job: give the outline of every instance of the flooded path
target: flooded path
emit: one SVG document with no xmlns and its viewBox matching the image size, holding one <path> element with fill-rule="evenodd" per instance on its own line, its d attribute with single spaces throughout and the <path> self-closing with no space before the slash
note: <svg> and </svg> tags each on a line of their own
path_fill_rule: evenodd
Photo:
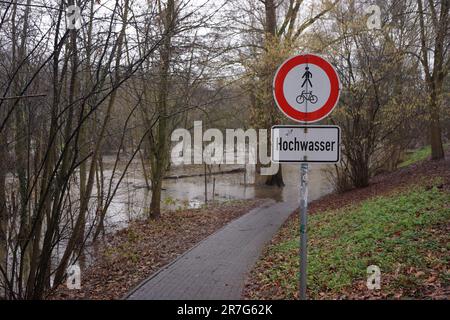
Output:
<svg viewBox="0 0 450 320">
<path fill-rule="evenodd" d="M 274 186 L 257 185 L 253 184 L 254 178 L 254 166 L 249 165 L 245 166 L 222 165 L 220 169 L 215 165 L 211 172 L 241 169 L 241 172 L 218 174 L 207 176 L 207 200 L 221 201 L 241 199 L 254 199 L 263 198 L 272 199 L 278 202 L 287 202 L 295 204 L 299 203 L 299 165 L 283 165 L 283 175 L 285 186 L 281 188 Z M 106 224 L 114 229 L 123 227 L 130 220 L 144 216 L 150 203 L 151 191 L 147 189 L 142 172 L 136 164 L 126 175 L 108 211 Z M 181 166 L 174 167 L 169 174 L 171 178 L 163 181 L 162 207 L 170 210 L 199 207 L 205 203 L 205 182 L 204 169 L 202 165 L 185 167 Z M 309 202 L 331 192 L 332 187 L 326 178 L 323 170 L 327 165 L 310 165 L 309 176 Z M 191 177 L 173 178 L 182 175 L 196 175 Z"/>
</svg>

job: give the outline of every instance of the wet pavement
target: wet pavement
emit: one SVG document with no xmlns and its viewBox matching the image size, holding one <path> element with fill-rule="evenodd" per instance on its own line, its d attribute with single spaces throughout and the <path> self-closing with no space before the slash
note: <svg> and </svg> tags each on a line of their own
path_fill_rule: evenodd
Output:
<svg viewBox="0 0 450 320">
<path fill-rule="evenodd" d="M 294 202 L 277 202 L 270 200 L 262 206 L 252 210 L 243 216 L 233 221 L 209 237 L 143 282 L 125 298 L 132 300 L 158 300 L 162 299 L 179 300 L 233 300 L 240 299 L 246 277 L 261 253 L 265 245 L 273 236 L 284 222 L 298 205 Z"/>
</svg>

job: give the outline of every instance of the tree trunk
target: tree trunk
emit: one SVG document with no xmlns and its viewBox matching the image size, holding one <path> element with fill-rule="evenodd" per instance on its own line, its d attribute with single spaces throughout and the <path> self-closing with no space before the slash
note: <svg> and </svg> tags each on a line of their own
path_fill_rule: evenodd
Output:
<svg viewBox="0 0 450 320">
<path fill-rule="evenodd" d="M 274 45 L 272 43 L 276 40 L 277 34 L 276 4 L 274 0 L 265 0 L 266 27 L 266 36 L 266 46 Z M 268 65 L 267 72 L 267 78 L 265 81 L 267 86 L 266 91 L 269 98 L 268 112 L 271 114 L 275 108 L 274 102 L 272 96 L 272 80 L 276 71 L 271 69 Z M 266 185 L 275 185 L 279 187 L 285 186 L 284 184 L 281 166 L 280 164 L 278 172 L 274 175 L 267 177 L 266 181 Z M 272 123 L 269 124 L 269 127 L 274 124 L 274 119 L 270 119 Z M 268 141 L 268 145 L 270 148 L 271 141 Z"/>
<path fill-rule="evenodd" d="M 429 136 L 430 134 L 431 153 L 431 157 L 433 160 L 444 159 L 444 151 L 443 146 L 439 112 L 437 97 L 433 97 L 434 95 L 433 93 L 431 98 L 430 119 L 430 129 Z"/>
<path fill-rule="evenodd" d="M 167 112 L 168 103 L 169 81 L 172 45 L 172 35 L 174 26 L 176 11 L 174 0 L 168 0 L 166 9 L 160 12 L 164 25 L 164 29 L 165 35 L 160 55 L 161 64 L 160 65 L 160 79 L 158 96 L 156 106 L 156 114 L 159 116 L 156 135 L 156 140 L 151 142 L 151 151 L 152 191 L 152 196 L 150 208 L 150 219 L 156 219 L 160 218 L 160 209 L 162 182 L 167 166 L 169 157 L 168 138 L 169 138 Z"/>
<path fill-rule="evenodd" d="M 276 23 L 277 25 L 276 18 L 276 10 L 275 1 L 273 0 L 266 0 L 265 3 L 266 27 L 265 25 L 266 33 L 267 33 L 266 37 L 268 37 L 268 35 L 273 36 L 277 35 L 276 34 Z"/>
<path fill-rule="evenodd" d="M 98 136 L 96 138 L 96 142 L 93 149 L 90 166 L 85 187 L 85 193 L 80 196 L 80 208 L 76 223 L 63 255 L 55 273 L 54 281 L 56 285 L 60 284 L 64 278 L 69 261 L 71 257 L 74 253 L 81 253 L 84 235 L 85 223 L 85 217 L 89 207 L 89 202 L 91 198 L 96 172 L 97 163 L 103 142 L 106 135 L 107 127 L 111 118 L 112 109 L 114 105 L 117 95 L 117 88 L 111 92 L 103 121 L 100 127 Z M 123 44 L 126 33 L 125 31 L 127 26 L 128 20 L 129 0 L 124 1 L 124 12 L 122 18 L 122 27 L 118 37 L 116 47 L 113 51 L 115 64 L 114 73 L 112 81 L 114 85 L 119 84 L 121 77 L 119 70 L 120 68 L 120 62 Z"/>
<path fill-rule="evenodd" d="M 268 176 L 266 183 L 266 185 L 270 185 L 271 186 L 275 185 L 279 187 L 283 187 L 285 185 L 283 180 L 282 171 L 282 167 L 280 164 L 278 172 L 274 175 L 270 176 Z"/>
<path fill-rule="evenodd" d="M 6 135 L 0 132 L 0 300 L 6 297 L 6 280 L 3 273 L 6 272 L 7 260 L 7 218 L 6 195 L 5 185 L 6 175 L 6 157 L 7 153 L 6 144 Z M 2 288 L 5 288 L 4 292 Z"/>
<path fill-rule="evenodd" d="M 353 174 L 352 177 L 354 187 L 359 188 L 367 187 L 369 183 L 370 177 L 370 175 L 369 164 L 367 160 L 357 159 L 359 160 L 354 161 L 352 167 Z"/>
<path fill-rule="evenodd" d="M 149 215 L 150 219 L 159 219 L 161 216 L 161 202 L 162 180 L 162 176 L 158 177 L 154 177 L 152 181 L 152 194 L 150 208 L 150 213 Z"/>
<path fill-rule="evenodd" d="M 421 45 L 421 62 L 424 68 L 425 79 L 430 95 L 430 131 L 429 135 L 431 147 L 432 159 L 434 160 L 443 159 L 445 155 L 443 150 L 442 135 L 440 124 L 440 111 L 441 97 L 443 82 L 448 72 L 447 66 L 450 61 L 444 61 L 446 55 L 445 54 L 444 44 L 448 34 L 448 17 L 450 6 L 449 0 L 441 0 L 440 5 L 440 9 L 439 20 L 434 7 L 430 13 L 432 22 L 434 39 L 433 58 L 431 63 L 429 56 L 429 45 L 426 40 L 431 36 L 427 35 L 427 28 L 425 22 L 426 20 L 422 0 L 417 0 L 418 7 Z M 430 67 L 433 63 L 433 68 Z"/>
<path fill-rule="evenodd" d="M 15 155 L 16 171 L 18 178 L 20 194 L 20 219 L 19 238 L 22 256 L 21 275 L 22 283 L 26 283 L 30 272 L 31 254 L 31 247 L 27 245 L 30 237 L 30 218 L 28 204 L 28 181 L 27 150 L 27 133 L 29 129 L 27 127 L 25 111 L 26 105 L 21 99 L 15 107 Z M 26 45 L 30 8 L 31 0 L 27 0 L 27 7 L 24 14 L 20 45 L 18 48 L 18 53 L 14 63 L 17 70 L 21 68 L 20 65 L 26 58 Z M 15 78 L 13 90 L 16 96 L 20 96 L 23 79 L 21 75 Z M 27 70 L 20 70 L 24 73 Z"/>
</svg>

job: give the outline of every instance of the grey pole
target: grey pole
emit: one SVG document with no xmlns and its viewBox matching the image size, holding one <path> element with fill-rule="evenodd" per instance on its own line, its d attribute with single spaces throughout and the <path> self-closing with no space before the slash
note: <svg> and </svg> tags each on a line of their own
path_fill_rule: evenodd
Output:
<svg viewBox="0 0 450 320">
<path fill-rule="evenodd" d="M 301 171 L 300 198 L 300 261 L 300 277 L 299 294 L 300 300 L 306 300 L 307 274 L 307 217 L 308 195 L 308 163 L 301 163 Z"/>
<path fill-rule="evenodd" d="M 301 163 L 301 170 L 300 197 L 300 249 L 299 256 L 300 260 L 299 291 L 299 296 L 300 300 L 306 300 L 307 298 L 306 292 L 307 286 L 307 217 L 308 195 L 308 163 Z M 304 130 L 306 136 L 308 132 L 308 127 L 305 127 Z M 308 112 L 308 99 L 306 102 L 306 112 Z M 306 90 L 308 90 L 308 83 L 306 83 Z M 305 156 L 303 161 L 307 161 L 307 157 Z"/>
</svg>

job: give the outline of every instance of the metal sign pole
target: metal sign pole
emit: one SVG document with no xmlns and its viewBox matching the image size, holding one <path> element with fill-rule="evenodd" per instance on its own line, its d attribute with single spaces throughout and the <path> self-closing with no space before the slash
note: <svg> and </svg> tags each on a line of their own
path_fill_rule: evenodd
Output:
<svg viewBox="0 0 450 320">
<path fill-rule="evenodd" d="M 340 88 L 339 76 L 333 66 L 321 57 L 313 54 L 305 54 L 292 57 L 283 62 L 275 74 L 273 95 L 277 106 L 284 114 L 293 120 L 304 123 L 306 126 L 297 126 L 304 129 L 304 136 L 297 129 L 295 134 L 290 135 L 294 130 L 282 137 L 272 135 L 272 161 L 276 163 L 302 162 L 300 170 L 300 240 L 299 257 L 300 261 L 299 290 L 299 296 L 300 300 L 306 300 L 307 274 L 307 221 L 308 177 L 308 162 L 334 163 L 339 162 L 340 129 L 336 126 L 334 134 L 330 131 L 325 134 L 325 126 L 314 126 L 308 127 L 307 124 L 320 120 L 328 116 L 336 106 L 339 100 Z M 317 143 L 326 144 L 326 148 L 320 152 L 314 148 L 307 148 L 306 145 L 314 147 Z M 327 80 L 323 81 L 313 74 L 317 72 L 325 73 Z M 272 130 L 277 128 L 281 131 L 290 126 L 273 126 Z M 314 110 L 308 110 L 308 103 L 314 104 Z M 306 137 L 309 127 L 313 132 Z M 303 147 L 301 147 L 297 138 L 303 142 Z M 275 149 L 278 153 L 274 159 Z M 302 83 L 299 89 L 299 79 Z M 280 148 L 274 148 L 276 143 Z M 304 71 L 299 73 L 299 68 Z M 303 112 L 298 112 L 300 108 Z"/>
<path fill-rule="evenodd" d="M 300 277 L 299 294 L 300 300 L 306 300 L 307 274 L 307 217 L 308 195 L 308 163 L 301 163 L 301 170 L 300 197 Z"/>
</svg>

